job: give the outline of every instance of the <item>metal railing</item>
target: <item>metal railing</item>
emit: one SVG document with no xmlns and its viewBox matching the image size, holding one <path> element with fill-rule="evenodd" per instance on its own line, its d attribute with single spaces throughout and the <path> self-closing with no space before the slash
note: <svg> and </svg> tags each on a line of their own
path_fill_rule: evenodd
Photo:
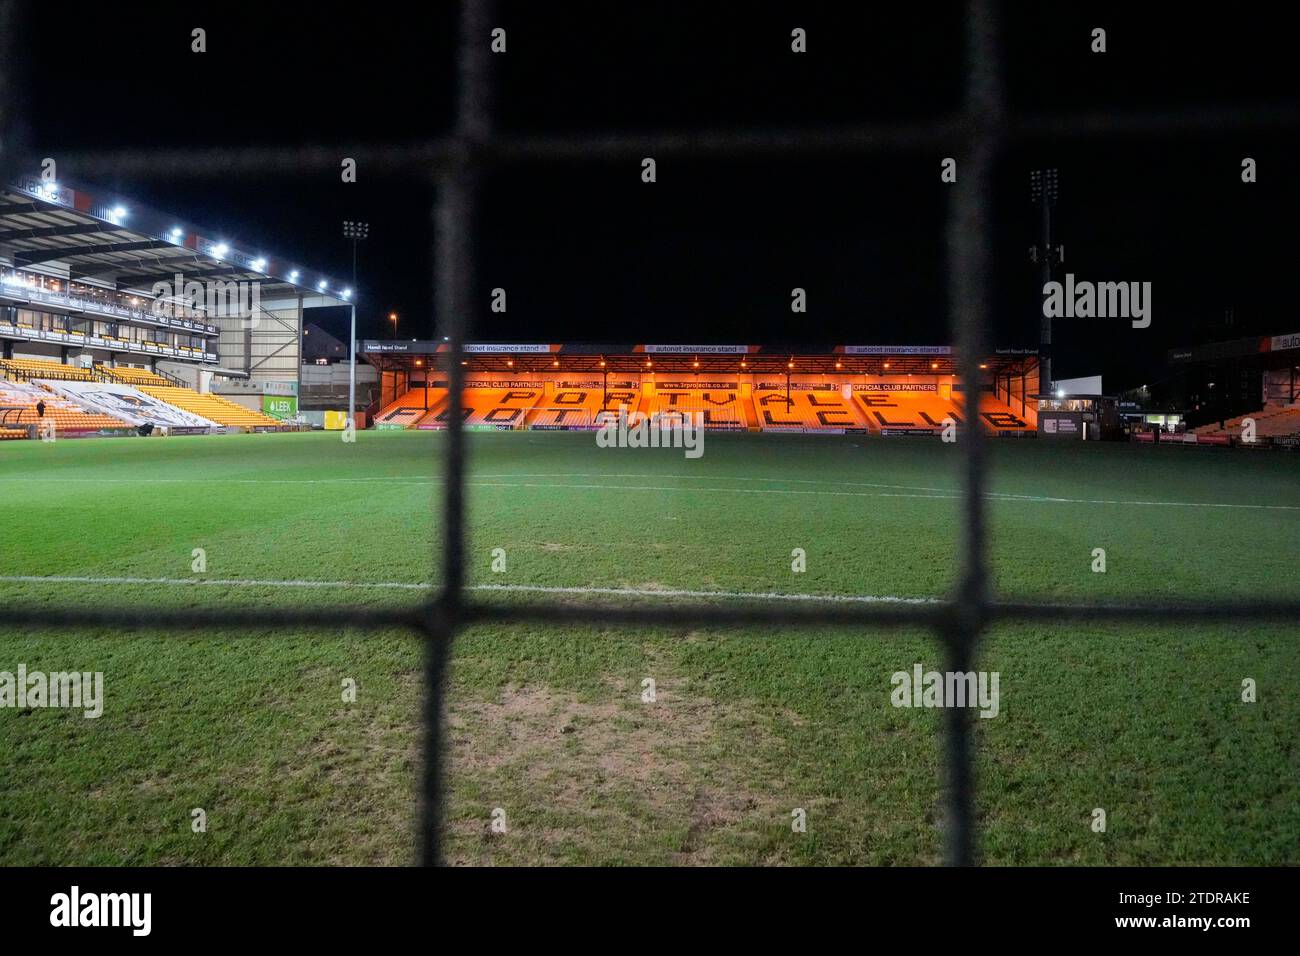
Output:
<svg viewBox="0 0 1300 956">
<path fill-rule="evenodd" d="M 755 605 L 726 608 L 700 602 L 630 606 L 541 602 L 501 603 L 471 599 L 464 588 L 466 447 L 462 422 L 462 346 L 469 334 L 474 263 L 472 244 L 479 176 L 488 166 L 536 161 L 604 161 L 651 156 L 802 158 L 817 155 L 869 155 L 925 152 L 959 157 L 961 176 L 951 189 L 946 231 L 951 326 L 964 382 L 981 382 L 980 357 L 986 355 L 992 246 L 991 183 L 997 156 L 1009 141 L 1060 141 L 1300 125 L 1300 108 L 1291 103 L 1165 112 L 1105 112 L 1013 117 L 1007 113 L 1001 85 L 997 9 L 993 0 L 968 0 L 965 27 L 965 98 L 959 114 L 929 122 L 790 130 L 700 131 L 557 137 L 504 135 L 493 130 L 490 91 L 489 2 L 469 0 L 462 7 L 457 58 L 457 114 L 449 137 L 392 147 L 360 145 L 81 152 L 60 161 L 83 176 L 123 178 L 161 173 L 200 179 L 337 167 L 338 156 L 350 156 L 375 171 L 431 176 L 437 187 L 433 257 L 437 314 L 448 343 L 449 412 L 443 464 L 441 587 L 436 597 L 415 610 L 373 608 L 176 610 L 141 607 L 3 607 L 0 622 L 7 627 L 157 629 L 409 628 L 422 635 L 426 649 L 419 858 L 426 865 L 441 863 L 444 772 L 445 689 L 448 660 L 458 631 L 477 622 L 738 628 L 781 625 L 826 628 L 927 628 L 940 638 L 950 671 L 970 671 L 980 634 L 1000 621 L 1175 623 L 1270 620 L 1300 622 L 1300 602 L 1267 601 L 1151 604 L 1059 604 L 998 600 L 991 595 L 986 562 L 986 439 L 978 427 L 964 431 L 961 530 L 957 584 L 947 599 L 933 604 L 879 605 L 807 602 L 793 608 Z M 972 733 L 966 708 L 945 709 L 944 861 L 955 866 L 977 862 Z M 0 92 L 0 164 L 32 165 L 17 136 L 23 126 L 10 64 L 16 50 L 18 3 L 0 2 Z"/>
</svg>

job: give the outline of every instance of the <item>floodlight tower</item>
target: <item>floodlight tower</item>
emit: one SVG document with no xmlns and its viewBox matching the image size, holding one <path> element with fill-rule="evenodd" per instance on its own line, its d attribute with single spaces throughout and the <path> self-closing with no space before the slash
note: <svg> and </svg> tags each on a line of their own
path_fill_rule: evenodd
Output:
<svg viewBox="0 0 1300 956">
<path fill-rule="evenodd" d="M 1040 265 L 1043 286 L 1052 281 L 1052 267 L 1063 263 L 1064 256 L 1063 245 L 1052 246 L 1051 231 L 1051 210 L 1057 201 L 1059 189 L 1058 169 L 1048 168 L 1030 172 L 1031 198 L 1040 208 L 1041 234 L 1040 243 L 1030 247 L 1030 261 Z M 1052 319 L 1042 313 L 1040 296 L 1040 369 L 1039 394 L 1048 394 L 1052 393 L 1052 367 L 1051 363 Z"/>
<path fill-rule="evenodd" d="M 344 299 L 353 299 L 355 294 L 357 263 L 357 248 L 358 242 L 368 237 L 369 224 L 364 222 L 345 220 L 343 224 L 343 236 L 352 241 L 352 286 L 344 292 Z M 352 300 L 351 307 L 349 357 L 349 392 L 348 423 L 354 425 L 355 408 L 356 334 L 356 303 Z"/>
</svg>

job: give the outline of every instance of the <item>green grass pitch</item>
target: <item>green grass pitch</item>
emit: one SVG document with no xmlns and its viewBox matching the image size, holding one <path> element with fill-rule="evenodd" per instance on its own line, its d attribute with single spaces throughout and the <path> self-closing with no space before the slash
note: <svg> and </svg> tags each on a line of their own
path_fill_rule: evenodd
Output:
<svg viewBox="0 0 1300 956">
<path fill-rule="evenodd" d="M 892 673 L 943 666 L 933 638 L 922 632 L 495 626 L 471 627 L 455 643 L 450 701 L 449 859 L 462 863 L 930 864 L 940 860 L 940 712 L 890 706 Z M 68 710 L 0 708 L 0 863 L 113 864 L 410 863 L 413 858 L 422 648 L 406 633 L 61 633 L 0 629 L 0 671 L 103 671 L 105 712 L 96 720 Z M 1300 851 L 1300 632 L 1287 626 L 1084 625 L 1000 625 L 985 637 L 977 667 L 1000 673 L 1000 715 L 976 722 L 980 857 L 995 864 L 1297 864 Z M 906 597 L 943 596 L 956 573 L 958 448 L 927 440 L 710 434 L 696 462 L 676 450 L 597 449 L 590 433 L 472 434 L 469 579 L 499 601 L 537 600 L 518 586 Z M 415 603 L 419 590 L 366 585 L 433 582 L 441 434 L 387 431 L 345 445 L 334 433 L 0 444 L 0 604 L 284 607 Z M 1014 441 L 992 444 L 989 554 L 999 594 L 1041 600 L 1151 601 L 1172 598 L 1300 598 L 1300 458 L 1283 454 Z M 561 601 L 644 601 L 676 598 L 569 593 Z M 1241 701 L 1243 678 L 1257 682 L 1258 702 Z M 1094 548 L 1106 549 L 1106 573 L 1092 572 Z M 806 550 L 807 571 L 791 571 L 794 548 Z M 792 832 L 794 810 L 806 811 L 807 833 Z M 1106 832 L 1091 829 L 1095 807 L 1106 810 Z M 207 832 L 193 832 L 194 809 L 206 812 Z M 505 572 L 491 570 L 495 548 L 505 549 Z M 642 702 L 644 679 L 655 681 L 656 701 Z M 194 548 L 206 552 L 206 571 L 193 571 Z M 270 582 L 338 581 L 315 589 Z M 194 579 L 269 583 L 190 585 Z"/>
</svg>

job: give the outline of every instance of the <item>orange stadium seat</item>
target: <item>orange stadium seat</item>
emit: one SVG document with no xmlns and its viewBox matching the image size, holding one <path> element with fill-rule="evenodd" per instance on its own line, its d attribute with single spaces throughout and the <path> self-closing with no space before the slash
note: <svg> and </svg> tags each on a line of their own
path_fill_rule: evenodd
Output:
<svg viewBox="0 0 1300 956">
<path fill-rule="evenodd" d="M 640 409 L 644 413 L 655 416 L 692 414 L 700 416 L 707 429 L 744 429 L 746 422 L 739 401 L 739 386 L 732 383 L 722 383 L 722 388 L 687 388 L 670 385 L 657 386 L 647 407 Z"/>
<path fill-rule="evenodd" d="M 171 386 L 161 387 L 142 385 L 132 385 L 141 391 L 161 401 L 227 427 L 256 428 L 282 428 L 285 424 L 280 420 L 249 409 L 232 401 L 213 394 L 201 394 L 188 388 Z"/>
<path fill-rule="evenodd" d="M 753 400 L 760 428 L 768 430 L 840 431 L 846 428 L 864 428 L 864 419 L 836 390 L 818 389 L 803 390 L 792 388 L 787 396 L 785 389 L 758 388 L 753 392 Z"/>
<path fill-rule="evenodd" d="M 602 391 L 597 389 L 560 388 L 552 396 L 543 398 L 528 416 L 525 423 L 527 428 L 550 429 L 580 428 L 591 425 L 601 408 Z"/>
<path fill-rule="evenodd" d="M 95 381 L 94 374 L 89 370 L 52 361 L 25 359 L 0 359 L 0 373 L 16 379 L 38 379 L 42 378 L 62 380 Z"/>
<path fill-rule="evenodd" d="M 408 428 L 440 409 L 447 397 L 447 388 L 425 388 L 421 387 L 409 390 L 377 414 L 374 420 L 375 427 L 386 428 Z"/>
<path fill-rule="evenodd" d="M 965 415 L 952 400 L 941 397 L 936 390 L 911 389 L 907 390 L 874 390 L 864 389 L 854 392 L 855 403 L 863 410 L 869 428 L 874 432 L 910 431 L 931 432 L 944 427 L 944 419 L 951 418 L 959 426 L 963 424 Z"/>
<path fill-rule="evenodd" d="M 1241 437 L 1245 419 L 1253 419 L 1255 423 L 1255 434 L 1257 438 L 1272 437 L 1282 438 L 1300 434 L 1300 406 L 1269 404 L 1255 412 L 1225 420 L 1222 429 L 1218 423 L 1211 423 L 1192 429 L 1197 436 L 1218 436 Z"/>
<path fill-rule="evenodd" d="M 471 411 L 464 420 L 467 426 L 494 426 L 500 428 L 521 428 L 529 412 L 543 395 L 544 388 L 539 385 L 534 387 L 507 389 L 465 389 L 464 406 Z"/>
<path fill-rule="evenodd" d="M 985 393 L 981 396 L 980 407 L 980 419 L 985 431 L 990 433 L 1035 431 L 1036 425 L 1006 404 L 990 394 Z"/>
<path fill-rule="evenodd" d="M 539 385 L 511 389 L 491 388 L 468 388 L 463 391 L 462 406 L 463 423 L 467 426 L 494 427 L 505 429 L 522 427 L 528 413 L 542 397 L 545 388 Z M 422 416 L 413 425 L 417 428 L 446 428 L 450 408 L 443 407 Z"/>
<path fill-rule="evenodd" d="M 45 419 L 54 423 L 56 433 L 98 431 L 104 429 L 124 429 L 132 427 L 128 422 L 109 416 L 87 411 L 77 404 L 51 392 L 34 383 L 9 381 L 0 378 L 0 406 L 20 410 L 4 412 L 3 428 L 22 433 L 6 437 L 27 437 L 29 425 L 39 425 L 42 420 L 36 408 L 38 401 L 45 404 Z"/>
<path fill-rule="evenodd" d="M 133 386 L 145 386 L 168 387 L 174 383 L 161 376 L 146 370 L 127 367 L 120 367 L 112 368 L 102 365 L 96 365 L 95 370 L 105 376 L 109 380 Z"/>
<path fill-rule="evenodd" d="M 612 387 L 608 392 L 604 404 L 597 413 L 594 420 L 595 425 L 600 426 L 616 418 L 621 408 L 629 417 L 641 411 L 642 396 L 640 390 L 634 385 L 627 385 L 622 387 Z"/>
</svg>

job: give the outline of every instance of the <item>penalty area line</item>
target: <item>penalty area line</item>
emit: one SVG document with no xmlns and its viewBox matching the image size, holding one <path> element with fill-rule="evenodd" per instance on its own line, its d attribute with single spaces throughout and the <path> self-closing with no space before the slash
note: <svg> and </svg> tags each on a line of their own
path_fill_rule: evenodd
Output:
<svg viewBox="0 0 1300 956">
<path fill-rule="evenodd" d="M 866 595 L 825 595 L 781 592 L 717 591 L 711 590 L 493 584 L 466 585 L 465 591 L 474 592 L 525 593 L 556 595 L 782 601 L 849 603 L 931 604 L 940 602 L 939 598 Z M 257 579 L 42 575 L 0 575 L 0 584 L 59 584 L 107 586 L 253 587 L 279 589 L 321 589 L 330 590 L 377 589 L 434 592 L 438 586 L 427 583 Z"/>
</svg>

